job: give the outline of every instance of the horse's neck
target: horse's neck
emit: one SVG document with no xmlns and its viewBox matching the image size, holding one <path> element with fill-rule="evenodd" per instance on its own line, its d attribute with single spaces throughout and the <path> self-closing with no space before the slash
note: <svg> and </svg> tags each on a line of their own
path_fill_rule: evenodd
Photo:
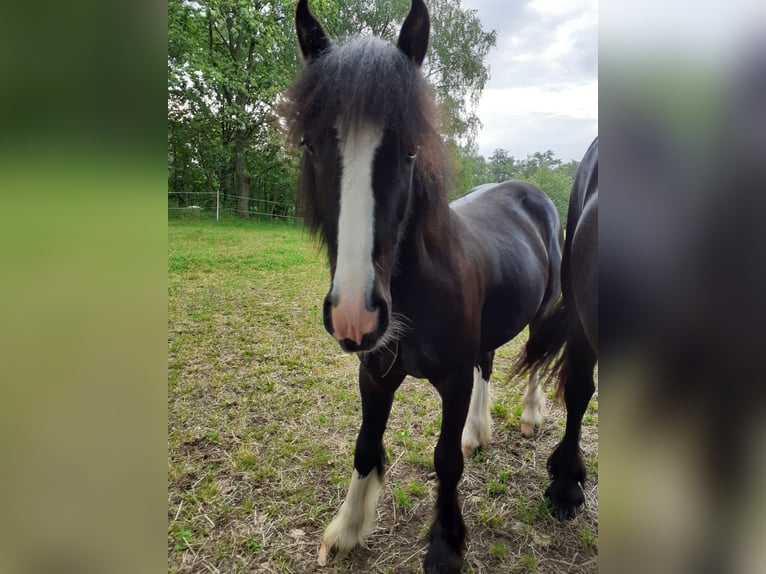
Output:
<svg viewBox="0 0 766 574">
<path fill-rule="evenodd" d="M 398 268 L 400 272 L 410 275 L 432 275 L 438 271 L 449 272 L 452 260 L 462 251 L 462 241 L 460 235 L 456 233 L 454 215 L 442 190 L 435 184 L 430 184 L 434 187 L 415 189 L 412 208 L 408 218 L 407 225 L 399 251 L 400 255 Z"/>
</svg>

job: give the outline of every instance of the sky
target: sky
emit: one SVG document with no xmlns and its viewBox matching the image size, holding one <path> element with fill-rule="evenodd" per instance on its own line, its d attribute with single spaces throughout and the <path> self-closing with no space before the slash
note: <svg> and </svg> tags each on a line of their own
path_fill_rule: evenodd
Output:
<svg viewBox="0 0 766 574">
<path fill-rule="evenodd" d="M 558 158 L 567 161 L 574 159 L 579 161 L 598 131 L 598 0 L 461 0 L 462 8 L 476 10 L 485 30 L 497 29 L 497 46 L 489 52 L 490 79 L 485 88 L 477 108 L 477 113 L 483 125 L 477 136 L 479 153 L 487 157 L 497 148 L 509 149 L 512 156 L 522 158 L 537 151 L 553 150 Z"/>
</svg>

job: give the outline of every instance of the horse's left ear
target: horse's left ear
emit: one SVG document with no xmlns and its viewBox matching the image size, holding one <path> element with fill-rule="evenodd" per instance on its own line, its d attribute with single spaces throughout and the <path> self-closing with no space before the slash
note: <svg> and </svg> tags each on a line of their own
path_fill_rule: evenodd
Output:
<svg viewBox="0 0 766 574">
<path fill-rule="evenodd" d="M 308 0 L 299 0 L 296 6 L 295 15 L 295 25 L 299 43 L 304 59 L 308 62 L 317 57 L 326 49 L 330 46 L 331 42 L 320 24 L 311 12 L 308 6 Z"/>
<path fill-rule="evenodd" d="M 411 9 L 404 22 L 401 30 L 397 44 L 398 48 L 414 62 L 418 67 L 422 65 L 427 50 L 430 30 L 430 20 L 427 8 L 422 0 L 412 0 Z"/>
</svg>

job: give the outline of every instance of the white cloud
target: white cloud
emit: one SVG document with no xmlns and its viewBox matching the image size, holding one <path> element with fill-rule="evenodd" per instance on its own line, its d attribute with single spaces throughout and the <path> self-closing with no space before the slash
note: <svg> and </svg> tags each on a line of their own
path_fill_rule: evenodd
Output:
<svg viewBox="0 0 766 574">
<path fill-rule="evenodd" d="M 539 86 L 527 86 L 512 88 L 485 90 L 478 108 L 480 117 L 493 118 L 539 113 L 554 117 L 567 117 L 579 119 L 596 119 L 598 115 L 598 85 L 596 80 L 583 84 L 574 84 L 553 87 Z M 491 123 L 497 123 L 494 119 Z"/>
<path fill-rule="evenodd" d="M 565 15 L 579 12 L 584 9 L 588 9 L 593 3 L 586 0 L 575 1 L 571 0 L 532 0 L 528 6 L 533 10 L 544 15 Z"/>
<path fill-rule="evenodd" d="M 562 86 L 552 88 L 528 86 L 513 88 L 485 90 L 477 111 L 484 125 L 478 141 L 480 153 L 486 157 L 496 148 L 510 149 L 513 155 L 523 157 L 536 151 L 551 149 L 563 160 L 580 159 L 587 146 L 597 133 L 598 86 L 595 80 L 586 84 Z"/>
<path fill-rule="evenodd" d="M 580 159 L 597 132 L 598 118 L 598 82 L 597 78 L 598 12 L 596 0 L 532 0 L 507 4 L 494 0 L 464 0 L 464 6 L 477 9 L 486 29 L 498 29 L 497 47 L 489 54 L 491 77 L 477 107 L 477 113 L 484 126 L 477 138 L 480 153 L 486 156 L 499 147 L 509 150 L 519 158 L 534 152 L 551 149 L 563 160 Z"/>
</svg>

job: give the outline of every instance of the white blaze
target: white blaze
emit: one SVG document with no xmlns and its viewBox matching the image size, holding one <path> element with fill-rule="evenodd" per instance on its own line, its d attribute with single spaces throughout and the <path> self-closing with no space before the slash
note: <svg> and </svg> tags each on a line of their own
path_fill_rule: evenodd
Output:
<svg viewBox="0 0 766 574">
<path fill-rule="evenodd" d="M 382 129 L 368 124 L 362 124 L 357 129 L 348 131 L 340 143 L 340 150 L 342 161 L 342 170 L 340 196 L 340 209 L 337 240 L 338 250 L 336 269 L 331 293 L 337 298 L 339 305 L 363 305 L 374 278 L 374 270 L 372 257 L 374 234 L 373 161 L 377 149 L 382 141 L 383 133 Z"/>
</svg>

